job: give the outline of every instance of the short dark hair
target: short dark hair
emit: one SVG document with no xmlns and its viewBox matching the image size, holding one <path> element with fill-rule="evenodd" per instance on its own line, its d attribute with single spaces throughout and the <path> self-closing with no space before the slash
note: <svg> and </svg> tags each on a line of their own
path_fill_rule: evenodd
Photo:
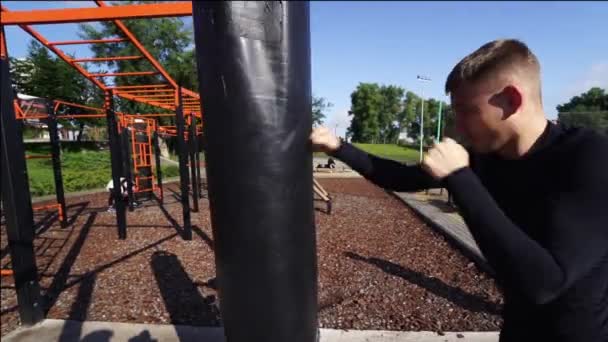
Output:
<svg viewBox="0 0 608 342">
<path fill-rule="evenodd" d="M 451 93 L 462 81 L 474 82 L 489 76 L 498 72 L 508 71 L 512 71 L 516 68 L 522 69 L 526 69 L 527 75 L 534 77 L 539 80 L 539 89 L 540 87 L 540 64 L 537 58 L 524 42 L 514 39 L 503 39 L 489 42 L 485 44 L 472 53 L 462 59 L 452 70 L 447 78 L 445 86 L 446 93 Z"/>
</svg>

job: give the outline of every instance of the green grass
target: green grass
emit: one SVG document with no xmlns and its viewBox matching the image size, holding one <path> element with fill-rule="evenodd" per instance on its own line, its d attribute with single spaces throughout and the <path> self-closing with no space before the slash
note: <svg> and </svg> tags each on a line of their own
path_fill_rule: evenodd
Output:
<svg viewBox="0 0 608 342">
<path fill-rule="evenodd" d="M 419 160 L 419 151 L 408 147 L 399 146 L 394 144 L 365 144 L 355 143 L 354 145 L 363 150 L 371 154 L 381 157 L 396 160 L 402 162 L 406 162 L 411 163 L 415 162 Z"/>
<path fill-rule="evenodd" d="M 62 156 L 62 172 L 64 184 L 64 190 L 66 193 L 91 189 L 103 188 L 111 178 L 111 171 L 110 156 L 108 151 L 100 151 L 82 150 L 78 152 L 63 151 Z M 30 193 L 34 196 L 41 196 L 55 193 L 54 179 L 51 159 L 29 159 L 27 162 L 28 174 L 30 186 Z M 179 170 L 177 166 L 173 165 L 162 165 L 163 178 L 175 177 L 179 174 Z M 48 149 L 42 148 L 28 151 L 28 154 L 44 154 L 49 153 Z"/>
</svg>

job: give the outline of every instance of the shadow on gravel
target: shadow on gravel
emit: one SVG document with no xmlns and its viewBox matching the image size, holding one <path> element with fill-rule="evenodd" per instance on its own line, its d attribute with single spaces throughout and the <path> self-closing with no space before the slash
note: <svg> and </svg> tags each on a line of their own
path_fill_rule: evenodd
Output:
<svg viewBox="0 0 608 342">
<path fill-rule="evenodd" d="M 495 315 L 499 315 L 502 310 L 500 305 L 490 302 L 481 297 L 466 292 L 456 287 L 451 286 L 438 279 L 427 276 L 421 273 L 382 259 L 371 257 L 366 257 L 350 252 L 345 252 L 344 255 L 351 259 L 368 263 L 377 267 L 387 273 L 401 278 L 411 283 L 424 288 L 430 292 L 446 299 L 458 306 L 473 312 L 484 312 Z"/>
</svg>

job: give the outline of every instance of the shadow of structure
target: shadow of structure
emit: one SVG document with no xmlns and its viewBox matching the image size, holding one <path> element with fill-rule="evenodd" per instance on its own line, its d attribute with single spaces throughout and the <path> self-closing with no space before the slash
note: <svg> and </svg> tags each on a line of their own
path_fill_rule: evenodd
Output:
<svg viewBox="0 0 608 342">
<path fill-rule="evenodd" d="M 164 302 L 171 319 L 171 324 L 202 326 L 219 326 L 221 321 L 219 310 L 215 304 L 216 298 L 213 294 L 205 297 L 200 293 L 198 287 L 189 276 L 175 254 L 160 251 L 156 251 L 152 256 L 151 265 Z"/>
<path fill-rule="evenodd" d="M 411 283 L 419 286 L 438 296 L 442 297 L 460 307 L 473 312 L 483 312 L 495 315 L 499 315 L 502 311 L 501 305 L 490 302 L 479 296 L 468 293 L 456 287 L 451 286 L 436 278 L 429 277 L 421 273 L 382 259 L 371 257 L 366 257 L 350 252 L 344 252 L 345 256 L 351 259 L 368 263 L 377 267 L 387 273 L 401 278 Z"/>
<path fill-rule="evenodd" d="M 196 225 L 192 225 L 191 227 L 193 231 L 194 232 L 207 244 L 212 251 L 214 251 L 214 243 L 212 239 L 207 233 L 203 231 Z"/>
<path fill-rule="evenodd" d="M 44 296 L 45 300 L 45 316 L 53 305 L 54 305 L 60 294 L 66 287 L 70 272 L 70 271 L 76 260 L 92 226 L 97 216 L 97 212 L 92 212 L 84 224 L 75 240 L 71 246 L 62 263 L 58 270 L 55 274 L 52 282 Z"/>
</svg>

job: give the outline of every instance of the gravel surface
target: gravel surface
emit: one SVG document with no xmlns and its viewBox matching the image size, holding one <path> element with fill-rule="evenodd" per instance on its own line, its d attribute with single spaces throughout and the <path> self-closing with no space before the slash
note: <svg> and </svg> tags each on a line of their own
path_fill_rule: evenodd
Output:
<svg viewBox="0 0 608 342">
<path fill-rule="evenodd" d="M 479 331 L 498 330 L 501 323 L 502 296 L 491 279 L 476 267 L 423 222 L 399 200 L 362 179 L 318 179 L 334 199 L 332 215 L 326 215 L 324 202 L 315 202 L 319 264 L 319 323 L 322 328 L 448 331 Z M 163 210 L 153 201 L 144 202 L 143 206 L 128 214 L 128 240 L 118 240 L 114 214 L 106 212 L 107 193 L 92 194 L 70 199 L 68 213 L 75 223 L 64 230 L 53 220 L 48 228 L 44 223 L 45 214 L 37 214 L 35 220 L 42 223 L 34 244 L 48 318 L 62 319 L 217 326 L 222 324 L 216 300 L 214 263 L 209 213 L 207 209 L 192 214 L 193 241 L 183 241 L 174 226 L 181 224 L 181 209 L 171 191 L 166 191 L 166 202 Z M 12 277 L 1 277 L 1 335 L 18 327 L 18 315 Z M 5 230 L 2 226 L 0 263 L 4 269 L 10 264 Z M 208 201 L 203 198 L 200 208 L 208 208 Z M 178 184 L 171 184 L 170 188 L 177 192 Z"/>
</svg>

